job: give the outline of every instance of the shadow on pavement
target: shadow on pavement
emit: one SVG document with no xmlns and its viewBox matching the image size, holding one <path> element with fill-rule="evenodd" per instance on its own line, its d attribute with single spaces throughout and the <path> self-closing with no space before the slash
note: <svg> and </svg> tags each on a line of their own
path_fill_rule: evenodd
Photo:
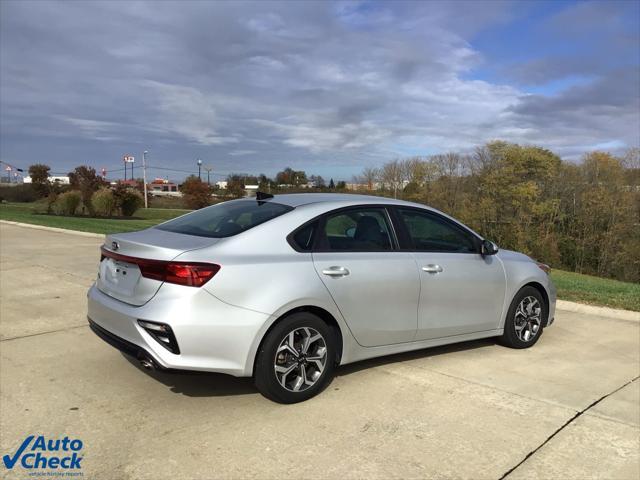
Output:
<svg viewBox="0 0 640 480">
<path fill-rule="evenodd" d="M 336 376 L 344 376 L 359 372 L 359 371 L 384 365 L 438 356 L 462 351 L 466 351 L 495 345 L 495 340 L 491 337 L 486 339 L 476 340 L 418 350 L 379 357 L 361 361 L 339 367 L 336 372 Z"/>
<path fill-rule="evenodd" d="M 127 355 L 122 354 L 122 356 L 137 369 L 169 387 L 171 392 L 192 397 L 201 397 L 234 396 L 258 393 L 251 378 L 240 378 L 217 373 L 190 371 L 186 371 L 177 373 L 171 372 L 164 372 L 156 370 L 147 370 L 140 366 L 139 361 Z"/>
<path fill-rule="evenodd" d="M 169 387 L 171 392 L 192 397 L 207 397 L 244 395 L 258 393 L 251 378 L 240 378 L 222 374 L 205 372 L 188 371 L 176 373 L 153 370 L 147 370 L 140 366 L 139 361 L 127 355 L 122 354 L 125 359 L 140 371 Z M 496 344 L 492 338 L 472 341 L 396 354 L 370 359 L 339 367 L 336 371 L 336 376 L 347 376 L 368 369 L 380 366 L 453 353 L 486 347 Z"/>
</svg>

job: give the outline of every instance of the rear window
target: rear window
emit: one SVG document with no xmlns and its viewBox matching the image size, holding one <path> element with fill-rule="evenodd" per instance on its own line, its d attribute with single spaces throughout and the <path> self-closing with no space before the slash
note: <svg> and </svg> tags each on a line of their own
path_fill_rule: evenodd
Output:
<svg viewBox="0 0 640 480">
<path fill-rule="evenodd" d="M 154 227 L 161 230 L 184 234 L 214 238 L 230 237 L 268 221 L 293 209 L 293 207 L 271 202 L 260 202 L 253 200 L 241 200 L 227 202 L 202 209 Z"/>
</svg>

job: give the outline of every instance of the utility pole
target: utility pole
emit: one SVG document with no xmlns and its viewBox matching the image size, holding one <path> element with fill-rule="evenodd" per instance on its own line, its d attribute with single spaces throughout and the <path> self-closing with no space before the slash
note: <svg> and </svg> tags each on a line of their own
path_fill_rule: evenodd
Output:
<svg viewBox="0 0 640 480">
<path fill-rule="evenodd" d="M 209 166 L 205 166 L 204 168 L 207 173 L 207 183 L 210 187 L 210 173 L 213 169 L 213 168 Z"/>
<path fill-rule="evenodd" d="M 143 174 L 143 183 L 144 197 L 144 201 L 145 209 L 149 208 L 148 207 L 147 188 L 146 167 L 146 156 L 149 152 L 146 150 L 144 151 L 143 152 L 142 162 Z"/>
</svg>

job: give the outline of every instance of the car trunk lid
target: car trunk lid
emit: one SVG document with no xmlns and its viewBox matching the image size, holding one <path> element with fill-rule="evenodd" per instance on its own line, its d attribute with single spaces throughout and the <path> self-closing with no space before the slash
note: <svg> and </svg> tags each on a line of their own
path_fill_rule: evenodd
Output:
<svg viewBox="0 0 640 480">
<path fill-rule="evenodd" d="M 203 248 L 215 244 L 219 239 L 180 234 L 152 228 L 136 232 L 116 234 L 106 236 L 96 284 L 99 290 L 113 298 L 132 305 L 141 306 L 150 300 L 160 288 L 163 281 L 143 276 L 135 259 L 163 261 L 170 261 L 187 251 Z"/>
</svg>

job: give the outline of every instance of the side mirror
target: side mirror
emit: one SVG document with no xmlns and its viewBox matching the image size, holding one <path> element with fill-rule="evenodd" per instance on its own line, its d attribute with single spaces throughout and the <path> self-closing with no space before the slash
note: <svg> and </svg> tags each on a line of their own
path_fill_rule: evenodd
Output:
<svg viewBox="0 0 640 480">
<path fill-rule="evenodd" d="M 356 231 L 356 227 L 350 227 L 345 230 L 345 236 L 350 238 L 354 238 L 355 236 Z"/>
<path fill-rule="evenodd" d="M 490 255 L 495 255 L 498 251 L 498 246 L 494 243 L 485 239 L 485 240 L 482 241 L 481 248 L 481 255 L 485 256 Z"/>
</svg>

